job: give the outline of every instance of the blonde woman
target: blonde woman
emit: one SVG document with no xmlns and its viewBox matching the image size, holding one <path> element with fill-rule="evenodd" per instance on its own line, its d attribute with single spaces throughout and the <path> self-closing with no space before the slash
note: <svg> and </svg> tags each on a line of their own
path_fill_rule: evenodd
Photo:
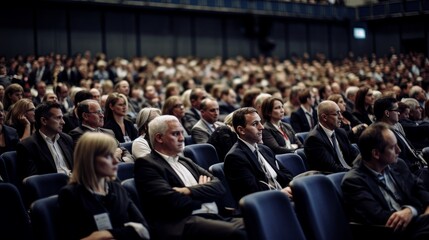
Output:
<svg viewBox="0 0 429 240">
<path fill-rule="evenodd" d="M 128 104 L 127 97 L 120 93 L 111 93 L 108 97 L 105 104 L 105 122 L 104 127 L 112 130 L 115 134 L 115 138 L 121 143 L 127 142 L 131 142 L 138 137 L 138 133 L 134 125 L 130 120 L 126 119 L 128 108 Z"/>
<path fill-rule="evenodd" d="M 6 125 L 7 125 L 16 129 L 19 137 L 21 141 L 26 138 L 32 135 L 35 130 L 34 123 L 35 125 L 35 107 L 31 99 L 24 98 L 17 101 L 11 108 L 6 117 Z"/>
<path fill-rule="evenodd" d="M 114 153 L 117 147 L 117 144 L 113 137 L 103 133 L 87 132 L 78 140 L 74 153 L 74 166 L 71 178 L 69 184 L 60 191 L 58 199 L 60 209 L 61 223 L 63 227 L 62 239 L 149 239 L 149 234 L 145 220 L 132 201 L 130 200 L 126 191 L 115 179 L 117 172 L 118 159 L 114 157 Z"/>
</svg>

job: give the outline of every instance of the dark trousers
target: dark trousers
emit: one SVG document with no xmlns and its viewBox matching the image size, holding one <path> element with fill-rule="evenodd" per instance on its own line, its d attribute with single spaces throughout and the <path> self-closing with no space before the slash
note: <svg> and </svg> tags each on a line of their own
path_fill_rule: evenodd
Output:
<svg viewBox="0 0 429 240">
<path fill-rule="evenodd" d="M 219 215 L 215 214 L 197 214 L 197 215 L 190 216 L 186 222 L 183 233 L 183 239 L 219 239 L 242 240 L 246 240 L 247 236 L 242 218 L 224 218 Z"/>
</svg>

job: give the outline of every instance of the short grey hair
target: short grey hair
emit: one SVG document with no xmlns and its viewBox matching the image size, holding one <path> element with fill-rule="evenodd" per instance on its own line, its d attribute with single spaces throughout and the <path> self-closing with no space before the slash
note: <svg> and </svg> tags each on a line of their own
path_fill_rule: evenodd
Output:
<svg viewBox="0 0 429 240">
<path fill-rule="evenodd" d="M 356 95 L 357 91 L 358 93 L 359 87 L 355 86 L 351 86 L 347 88 L 345 94 L 346 98 L 348 98 L 352 95 Z"/>
<path fill-rule="evenodd" d="M 414 98 L 405 98 L 401 99 L 401 102 L 407 105 L 408 107 L 409 105 L 410 110 L 414 110 L 418 107 L 420 106 L 418 101 Z"/>
<path fill-rule="evenodd" d="M 155 149 L 154 142 L 155 144 L 155 135 L 159 133 L 164 135 L 168 128 L 168 122 L 177 121 L 178 123 L 178 118 L 172 115 L 162 115 L 155 118 L 149 123 L 148 127 L 148 131 L 150 143 L 152 148 Z"/>
</svg>

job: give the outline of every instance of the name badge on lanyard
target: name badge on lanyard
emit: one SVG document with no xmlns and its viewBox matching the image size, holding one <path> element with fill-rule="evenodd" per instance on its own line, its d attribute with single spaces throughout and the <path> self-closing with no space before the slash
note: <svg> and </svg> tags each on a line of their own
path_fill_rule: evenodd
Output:
<svg viewBox="0 0 429 240">
<path fill-rule="evenodd" d="M 94 219 L 96 223 L 98 230 L 101 230 L 112 229 L 112 225 L 111 224 L 110 219 L 107 213 L 104 213 L 100 214 L 94 215 Z"/>
</svg>

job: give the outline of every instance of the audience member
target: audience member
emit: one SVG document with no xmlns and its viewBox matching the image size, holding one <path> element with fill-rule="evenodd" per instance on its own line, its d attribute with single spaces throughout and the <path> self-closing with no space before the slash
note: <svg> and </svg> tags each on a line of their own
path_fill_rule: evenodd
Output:
<svg viewBox="0 0 429 240">
<path fill-rule="evenodd" d="M 114 138 L 103 133 L 94 133 L 90 132 L 84 134 L 78 141 L 74 154 L 74 159 L 75 163 L 69 184 L 61 189 L 58 198 L 60 223 L 62 227 L 61 235 L 63 239 L 150 239 L 147 223 L 133 202 L 129 199 L 127 191 L 114 179 L 116 177 L 119 160 L 114 156 L 117 144 Z"/>
<path fill-rule="evenodd" d="M 317 112 L 314 108 L 315 100 L 313 93 L 311 93 L 309 89 L 305 89 L 300 91 L 298 95 L 299 101 L 301 104 L 297 111 L 292 112 L 290 122 L 291 120 L 291 125 L 295 132 L 299 133 L 300 132 L 308 132 L 316 126 L 318 121 Z"/>
<path fill-rule="evenodd" d="M 53 173 L 57 172 L 69 175 L 73 167 L 73 160 L 72 156 L 73 152 L 73 140 L 69 135 L 62 133 L 64 122 L 60 106 L 58 103 L 50 102 L 39 104 L 35 111 L 35 123 L 36 131 L 29 137 L 20 142 L 17 146 L 17 173 L 20 179 L 33 175 L 38 174 Z"/>
<path fill-rule="evenodd" d="M 176 95 L 173 95 L 166 99 L 163 105 L 162 111 L 162 115 L 172 115 L 178 118 L 182 125 L 182 127 L 185 123 L 184 121 L 185 111 L 181 97 Z M 188 133 L 185 128 L 184 136 L 189 136 L 190 133 Z"/>
<path fill-rule="evenodd" d="M 17 102 L 19 100 L 23 98 L 23 93 L 24 91 L 22 86 L 18 84 L 14 83 L 6 87 L 2 102 L 3 102 L 4 108 L 7 112 L 10 110 L 11 106 Z"/>
<path fill-rule="evenodd" d="M 138 133 L 136 128 L 135 128 L 133 123 L 129 120 L 124 117 L 127 115 L 128 106 L 127 97 L 120 93 L 110 93 L 106 101 L 105 112 L 105 123 L 104 127 L 112 130 L 115 134 L 115 138 L 121 143 L 128 142 L 132 141 L 138 137 Z"/>
<path fill-rule="evenodd" d="M 142 207 L 150 227 L 152 236 L 157 239 L 170 239 L 174 238 L 193 239 L 229 239 L 234 240 L 247 239 L 242 219 L 238 218 L 225 218 L 219 215 L 215 201 L 220 200 L 226 189 L 219 180 L 187 158 L 182 157 L 184 146 L 183 128 L 175 116 L 166 115 L 157 117 L 149 123 L 149 136 L 153 150 L 150 154 L 136 160 L 135 167 L 135 179 L 138 192 L 141 197 Z"/>
<path fill-rule="evenodd" d="M 195 143 L 207 143 L 207 142 L 211 135 L 217 127 L 225 125 L 218 120 L 219 114 L 219 106 L 216 100 L 209 98 L 205 98 L 201 103 L 200 108 L 201 118 L 194 126 L 191 131 L 192 138 Z"/>
<path fill-rule="evenodd" d="M 79 104 L 81 102 L 88 99 L 92 99 L 92 94 L 87 90 L 79 90 L 74 96 L 74 108 L 70 111 L 64 115 L 64 123 L 65 121 L 63 132 L 68 133 L 72 130 L 79 126 L 79 118 L 77 114 L 77 107 Z"/>
<path fill-rule="evenodd" d="M 351 144 L 344 129 L 340 128 L 342 117 L 341 112 L 337 104 L 329 99 L 320 103 L 318 107 L 318 115 L 319 123 L 308 135 L 304 145 L 304 149 L 310 169 L 328 173 L 347 171 L 351 168 L 353 162 L 359 153 Z"/>
<path fill-rule="evenodd" d="M 148 154 L 151 153 L 151 148 L 149 142 L 148 128 L 148 124 L 156 117 L 160 116 L 161 115 L 161 111 L 159 109 L 155 108 L 143 108 L 139 113 L 137 116 L 136 122 L 138 130 L 139 136 L 139 137 L 134 140 L 132 144 L 132 151 L 131 151 L 133 155 L 136 159 L 142 157 L 143 157 Z"/>
<path fill-rule="evenodd" d="M 273 152 L 267 147 L 259 143 L 262 141 L 262 131 L 264 128 L 261 122 L 261 119 L 254 108 L 240 108 L 233 113 L 233 124 L 235 131 L 238 135 L 238 140 L 227 154 L 224 162 L 225 175 L 233 195 L 237 202 L 244 196 L 254 192 L 269 190 L 280 190 L 286 194 L 291 198 L 292 194 L 290 187 L 287 186 L 292 179 L 292 174 L 287 170 L 276 160 Z"/>
<path fill-rule="evenodd" d="M 34 125 L 35 123 L 35 108 L 33 102 L 29 99 L 24 98 L 17 101 L 12 107 L 6 116 L 6 120 L 5 121 L 7 125 L 13 128 L 17 131 L 20 141 L 30 136 L 34 133 L 35 129 Z"/>
<path fill-rule="evenodd" d="M 367 128 L 360 137 L 358 144 L 362 156 L 352 170 L 345 174 L 342 183 L 342 188 L 345 204 L 352 221 L 365 224 L 376 225 L 381 225 L 392 230 L 392 234 L 398 239 L 427 239 L 429 236 L 429 193 L 424 187 L 420 179 L 409 171 L 405 164 L 398 156 L 400 152 L 395 135 L 389 128 L 389 126 L 383 123 L 375 123 Z"/>
<path fill-rule="evenodd" d="M 374 100 L 373 92 L 371 88 L 367 86 L 364 86 L 359 88 L 358 92 L 356 94 L 355 104 L 355 108 L 353 112 L 353 115 L 362 123 L 369 125 L 375 121 L 374 116 L 373 107 L 375 99 Z"/>
<path fill-rule="evenodd" d="M 191 108 L 189 109 L 185 112 L 184 121 L 184 127 L 187 132 L 190 133 L 195 124 L 201 119 L 200 109 L 201 101 L 207 97 L 207 94 L 205 90 L 201 88 L 196 88 L 192 90 L 190 94 L 190 98 Z"/>
<path fill-rule="evenodd" d="M 5 152 L 11 151 L 15 151 L 17 145 L 20 140 L 20 139 L 15 128 L 11 127 L 5 125 L 5 113 L 3 108 L 3 104 L 0 102 L 0 155 Z"/>
<path fill-rule="evenodd" d="M 269 147 L 275 154 L 290 153 L 294 152 L 298 148 L 303 148 L 303 143 L 295 136 L 295 132 L 289 124 L 281 121 L 283 119 L 284 115 L 283 101 L 280 99 L 271 97 L 264 100 L 262 104 L 262 114 L 264 121 L 265 119 L 264 128 L 262 131 L 262 138 L 263 144 Z"/>
</svg>

